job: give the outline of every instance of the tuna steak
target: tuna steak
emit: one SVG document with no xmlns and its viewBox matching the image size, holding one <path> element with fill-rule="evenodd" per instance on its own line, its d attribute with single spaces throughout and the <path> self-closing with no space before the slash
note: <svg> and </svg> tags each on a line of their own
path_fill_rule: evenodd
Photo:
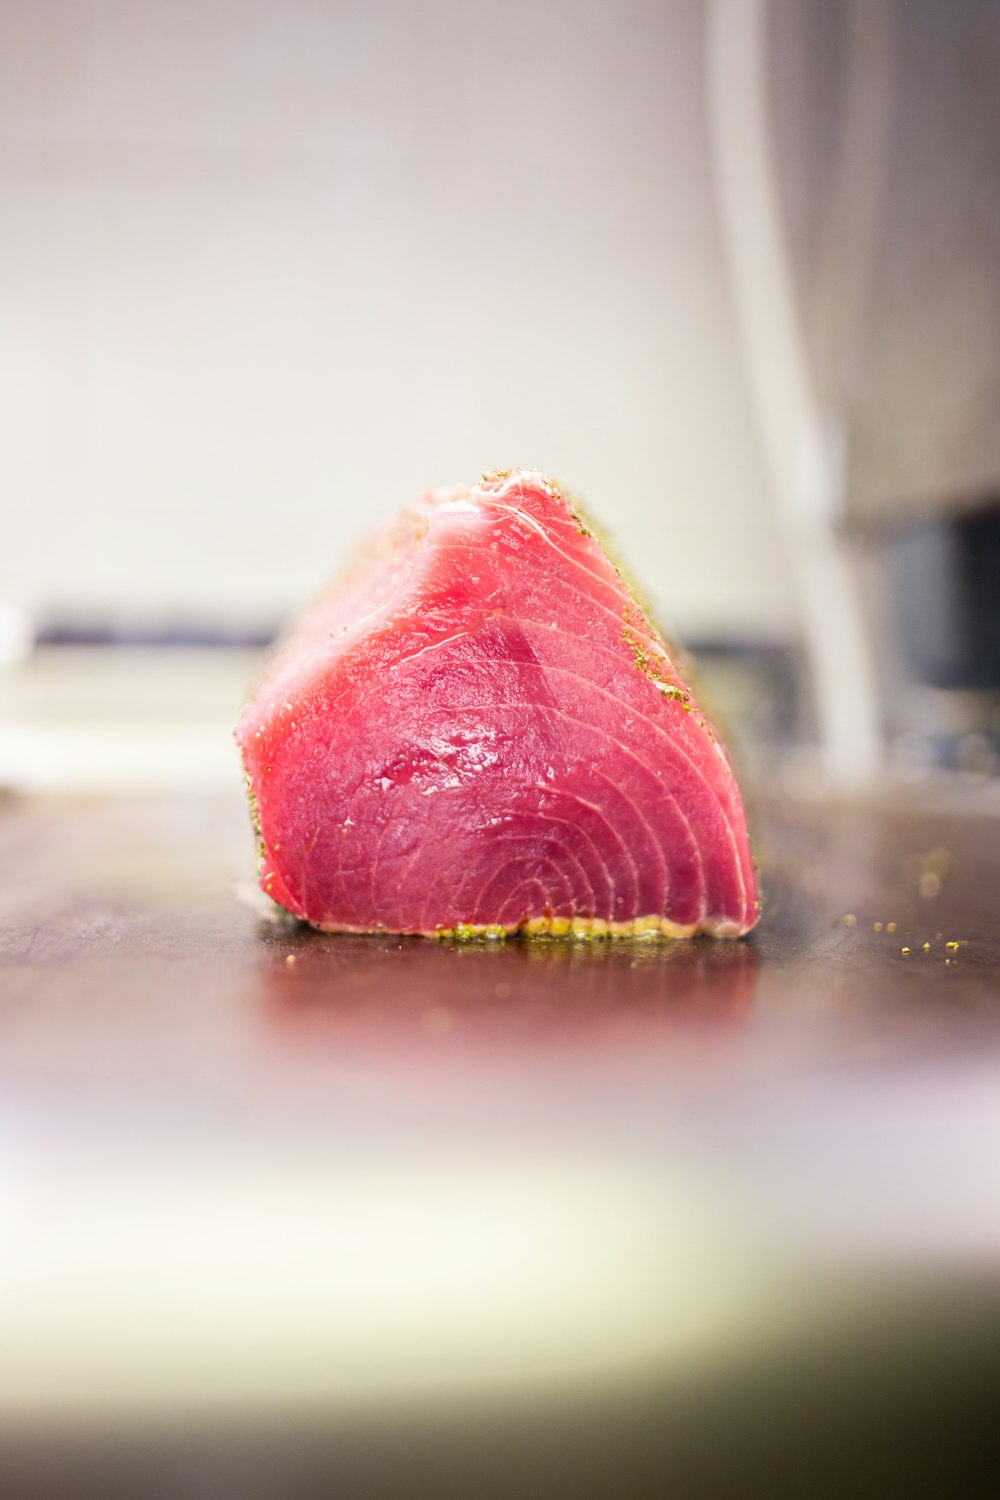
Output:
<svg viewBox="0 0 1000 1500">
<path fill-rule="evenodd" d="M 742 935 L 757 917 L 755 880 L 740 792 L 723 750 L 657 633 L 580 515 L 555 484 L 537 472 L 507 471 L 486 475 L 473 489 L 432 492 L 383 531 L 333 592 L 314 607 L 284 642 L 237 729 L 259 842 L 261 887 L 286 910 L 323 930 L 447 935 L 569 933 L 592 937 L 644 933 Z"/>
</svg>

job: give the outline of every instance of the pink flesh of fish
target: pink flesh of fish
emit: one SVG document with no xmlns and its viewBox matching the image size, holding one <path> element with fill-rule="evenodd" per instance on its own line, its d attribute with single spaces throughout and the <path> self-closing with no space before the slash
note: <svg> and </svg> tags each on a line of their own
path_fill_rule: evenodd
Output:
<svg viewBox="0 0 1000 1500">
<path fill-rule="evenodd" d="M 308 613 L 280 649 L 237 730 L 259 833 L 262 888 L 286 910 L 322 929 L 430 934 L 491 932 L 744 934 L 757 920 L 757 891 L 741 795 L 726 755 L 655 631 L 598 542 L 553 482 L 536 472 L 514 471 L 488 475 L 470 491 L 431 493 L 380 534 L 346 579 Z"/>
</svg>

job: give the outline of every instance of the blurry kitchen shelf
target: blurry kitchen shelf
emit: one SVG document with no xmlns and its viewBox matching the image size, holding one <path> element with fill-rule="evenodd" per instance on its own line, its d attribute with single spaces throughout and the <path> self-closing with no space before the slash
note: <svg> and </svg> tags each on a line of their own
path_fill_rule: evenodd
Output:
<svg viewBox="0 0 1000 1500">
<path fill-rule="evenodd" d="M 99 647 L 177 649 L 197 648 L 250 650 L 267 648 L 281 630 L 280 622 L 273 618 L 223 622 L 188 617 L 138 618 L 132 615 L 118 619 L 113 617 L 73 618 L 51 617 L 34 626 L 34 644 L 39 647 Z"/>
</svg>

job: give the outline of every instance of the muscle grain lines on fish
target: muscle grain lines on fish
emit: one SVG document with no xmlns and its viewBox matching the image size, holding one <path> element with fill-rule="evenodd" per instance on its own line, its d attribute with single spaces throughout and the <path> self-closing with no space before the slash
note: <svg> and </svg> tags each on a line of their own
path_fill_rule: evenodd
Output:
<svg viewBox="0 0 1000 1500">
<path fill-rule="evenodd" d="M 496 471 L 468 490 L 427 494 L 381 532 L 334 589 L 311 609 L 280 647 L 238 729 L 261 858 L 261 885 L 282 907 L 323 930 L 402 932 L 466 938 L 545 933 L 585 937 L 746 933 L 757 921 L 757 894 L 743 805 L 729 762 L 666 641 L 635 599 L 575 503 L 552 481 L 535 471 Z"/>
</svg>

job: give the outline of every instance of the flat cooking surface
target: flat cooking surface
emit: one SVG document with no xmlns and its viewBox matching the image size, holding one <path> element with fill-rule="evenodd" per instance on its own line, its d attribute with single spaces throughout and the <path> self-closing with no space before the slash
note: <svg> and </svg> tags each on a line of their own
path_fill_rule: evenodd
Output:
<svg viewBox="0 0 1000 1500">
<path fill-rule="evenodd" d="M 750 943 L 577 943 L 555 940 L 455 947 L 426 941 L 324 936 L 268 919 L 251 905 L 252 846 L 239 799 L 9 799 L 0 804 L 0 1074 L 5 1122 L 0 1419 L 30 1434 L 33 1423 L 121 1423 L 263 1412 L 296 1422 L 305 1413 L 454 1412 L 578 1401 L 606 1414 L 625 1390 L 710 1392 L 795 1348 L 841 1349 L 858 1387 L 857 1328 L 870 1372 L 883 1328 L 926 1343 L 899 1365 L 933 1376 L 928 1402 L 993 1344 L 1000 1137 L 1000 861 L 995 822 L 894 804 L 775 807 L 761 820 L 765 920 Z"/>
<path fill-rule="evenodd" d="M 758 843 L 765 897 L 763 922 L 750 943 L 575 943 L 567 941 L 449 946 L 418 940 L 326 936 L 268 920 L 253 908 L 252 851 L 243 808 L 236 800 L 7 799 L 0 803 L 2 1014 L 0 1065 L 7 1082 L 38 1088 L 57 1078 L 154 1082 L 166 1093 L 198 1092 L 219 1076 L 244 1079 L 255 1066 L 310 1057 L 331 1089 L 357 1059 L 400 1057 L 415 1078 L 494 1057 L 514 1074 L 541 1072 L 554 1097 L 589 1073 L 630 1066 L 659 1084 L 698 1059 L 697 1076 L 738 1075 L 745 1083 L 847 1068 L 856 1072 L 989 1060 L 1000 1052 L 1000 845 L 995 821 L 882 806 L 781 808 L 766 816 Z"/>
</svg>

